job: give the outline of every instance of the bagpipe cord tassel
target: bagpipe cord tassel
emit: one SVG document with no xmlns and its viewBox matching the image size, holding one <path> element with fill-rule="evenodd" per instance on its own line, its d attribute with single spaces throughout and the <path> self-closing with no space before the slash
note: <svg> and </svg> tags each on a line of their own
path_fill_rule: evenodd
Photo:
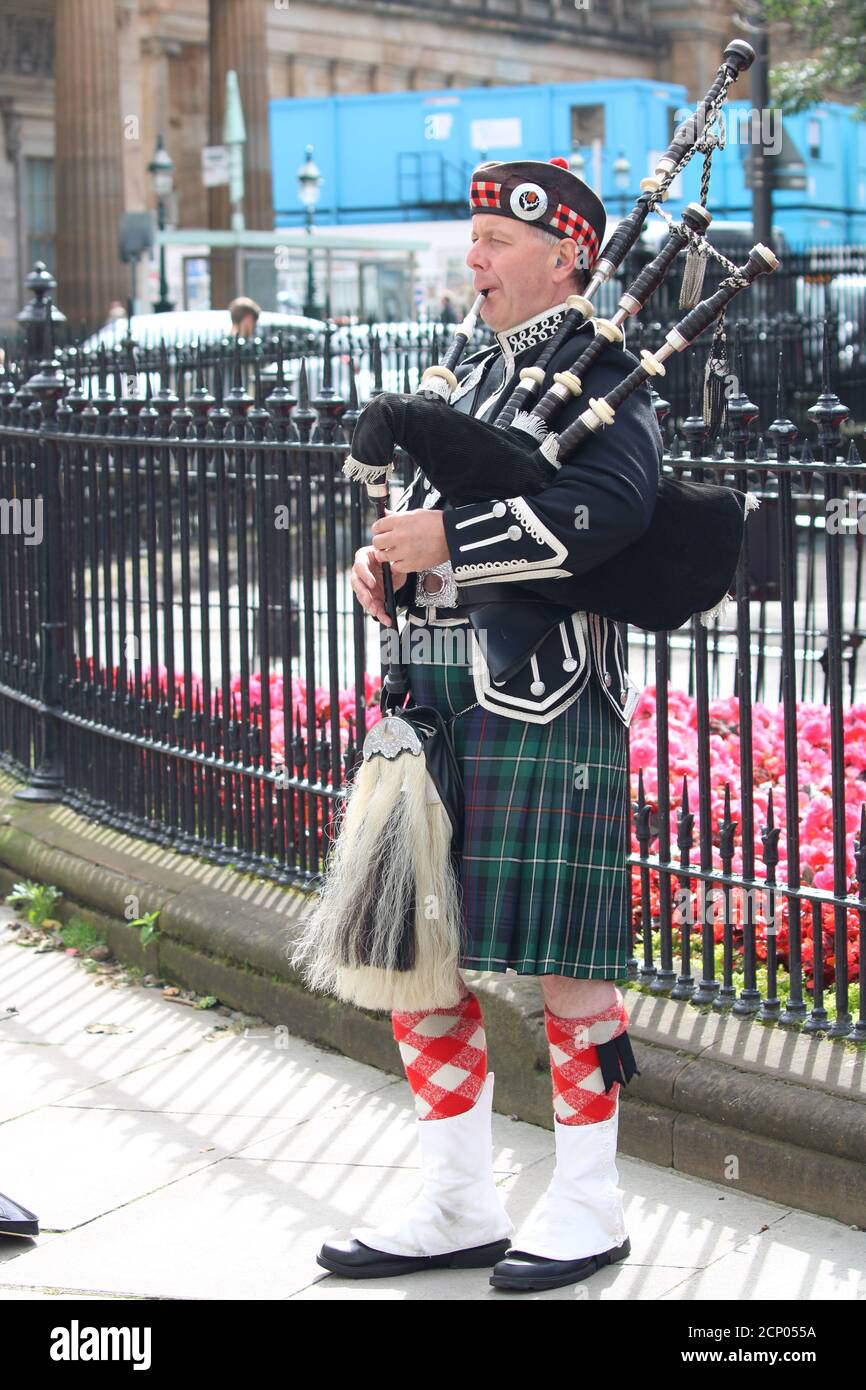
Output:
<svg viewBox="0 0 866 1390">
<path fill-rule="evenodd" d="M 685 264 L 679 299 L 679 307 L 686 310 L 694 307 L 700 300 L 706 271 L 707 255 L 703 245 L 690 242 Z M 714 145 L 710 145 L 705 155 L 702 173 L 700 202 L 706 208 L 709 188 L 711 161 Z"/>
<path fill-rule="evenodd" d="M 725 405 L 725 391 L 728 374 L 728 365 L 725 326 L 725 314 L 723 310 L 718 320 L 705 368 L 703 402 L 703 418 L 708 430 L 708 440 L 714 440 L 721 426 Z"/>
<path fill-rule="evenodd" d="M 453 861 L 451 824 L 429 776 L 423 755 L 404 753 L 392 759 L 380 755 L 364 760 L 335 818 L 334 835 L 312 911 L 304 918 L 287 955 L 307 986 L 365 1008 L 385 1010 L 445 1007 L 458 1002 L 462 985 L 458 971 L 461 936 L 460 886 Z"/>
<path fill-rule="evenodd" d="M 686 257 L 679 299 L 679 307 L 687 310 L 693 307 L 699 302 L 704 281 L 706 268 L 706 255 L 701 248 L 697 248 L 690 244 Z"/>
</svg>

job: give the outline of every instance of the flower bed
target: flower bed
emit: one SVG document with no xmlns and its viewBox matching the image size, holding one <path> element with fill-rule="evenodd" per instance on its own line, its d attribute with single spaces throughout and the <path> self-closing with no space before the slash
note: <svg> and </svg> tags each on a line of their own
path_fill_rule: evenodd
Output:
<svg viewBox="0 0 866 1390">
<path fill-rule="evenodd" d="M 801 881 L 803 885 L 833 892 L 833 845 L 829 706 L 801 703 L 796 713 Z M 766 824 L 771 790 L 774 824 L 779 830 L 776 881 L 787 883 L 787 820 L 783 709 L 757 703 L 752 705 L 752 750 L 754 825 L 754 877 L 761 882 L 765 874 L 761 831 Z M 724 815 L 725 783 L 730 785 L 730 815 L 737 824 L 731 868 L 735 875 L 743 872 L 739 702 L 736 697 L 709 701 L 713 868 L 722 870 L 718 829 Z M 668 689 L 670 831 L 673 861 L 677 860 L 677 813 L 681 810 L 683 777 L 688 779 L 690 811 L 695 815 L 692 862 L 697 862 L 700 824 L 697 779 L 698 752 L 696 700 L 682 691 Z M 843 711 L 847 893 L 855 898 L 858 892 L 853 849 L 866 796 L 866 706 L 859 704 Z M 656 763 L 656 690 L 648 685 L 641 695 L 630 726 L 631 801 L 637 802 L 639 769 L 643 776 L 644 795 L 653 813 L 658 814 L 658 769 Z M 822 915 L 825 987 L 835 981 L 835 935 L 832 908 L 824 907 Z M 805 983 L 811 988 L 815 972 L 811 906 L 801 909 L 802 957 Z M 789 963 L 789 902 L 784 894 L 777 895 L 777 961 L 787 968 Z M 847 949 L 849 980 L 859 980 L 859 913 L 853 908 L 847 912 Z M 735 970 L 741 968 L 745 905 L 741 891 L 731 890 Z M 759 962 L 767 961 L 767 922 L 756 921 L 756 955 Z M 659 908 L 659 875 L 650 871 L 650 898 L 653 921 L 657 924 Z M 639 873 L 634 874 L 633 920 L 638 931 L 642 928 Z M 723 926 L 708 909 L 716 943 L 723 939 Z M 701 921 L 695 886 L 690 907 L 696 923 Z M 640 852 L 633 826 L 632 851 Z M 671 902 L 680 885 L 673 881 Z M 652 842 L 649 853 L 657 853 L 657 842 Z"/>
<path fill-rule="evenodd" d="M 802 885 L 833 891 L 833 849 L 829 706 L 803 702 L 796 709 L 801 876 Z M 766 824 L 771 790 L 775 826 L 779 831 L 776 882 L 787 883 L 787 821 L 783 708 L 752 704 L 752 748 L 754 827 L 754 876 L 760 883 L 765 877 L 761 831 Z M 737 825 L 731 869 L 735 875 L 743 873 L 739 704 L 737 697 L 709 701 L 713 868 L 722 871 L 718 829 L 724 814 L 725 783 L 730 785 L 731 817 Z M 677 862 L 677 814 L 681 808 L 684 775 L 688 780 L 690 809 L 694 815 L 692 863 L 698 862 L 700 815 L 697 780 L 698 748 L 696 700 L 680 690 L 668 689 L 670 831 L 673 863 Z M 853 846 L 866 796 L 866 706 L 859 704 L 843 711 L 847 893 L 857 897 Z M 645 687 L 630 725 L 631 798 L 637 804 L 639 769 L 643 774 L 644 797 L 657 818 L 658 811 L 658 769 L 656 765 L 656 687 Z M 270 679 L 271 766 L 286 764 L 283 677 L 273 672 Z M 745 903 L 740 889 L 730 890 L 735 972 L 742 968 Z M 790 957 L 788 898 L 780 892 L 776 898 L 778 964 L 788 969 Z M 815 972 L 811 906 L 800 912 L 804 982 L 811 989 Z M 304 745 L 308 729 L 307 689 L 304 680 L 292 678 L 289 706 L 293 728 L 299 723 Z M 825 988 L 835 981 L 835 935 L 832 909 L 825 907 L 822 914 Z M 341 751 L 346 750 L 355 714 L 355 688 L 351 685 L 337 694 Z M 859 980 L 859 914 L 853 907 L 846 914 L 849 981 Z M 381 677 L 366 674 L 364 695 L 367 728 L 379 721 Z M 331 699 L 328 690 L 316 688 L 313 699 L 317 734 L 324 716 L 325 739 L 330 740 Z M 248 690 L 252 727 L 261 727 L 262 675 L 251 675 Z M 767 962 L 768 923 L 756 913 L 756 960 Z M 323 832 L 323 798 L 306 793 L 306 820 L 315 816 L 319 840 Z M 295 748 L 291 765 L 297 777 L 319 780 L 305 753 Z M 639 872 L 633 872 L 633 921 L 638 938 L 643 929 Z M 658 926 L 660 901 L 659 874 L 650 870 L 651 926 Z M 721 903 L 706 910 L 716 943 L 723 941 Z M 699 946 L 700 916 L 697 880 L 693 880 L 691 907 L 695 944 Z M 240 712 L 242 678 L 234 676 L 230 686 L 232 701 Z M 193 706 L 203 707 L 201 678 L 192 676 Z M 670 879 L 672 910 L 683 902 L 678 878 Z M 233 811 L 237 815 L 240 778 L 231 778 Z M 165 691 L 166 668 L 158 667 L 157 689 Z M 221 706 L 221 693 L 214 687 L 211 714 Z M 183 703 L 183 679 L 176 673 L 179 705 Z M 632 825 L 632 851 L 638 854 L 639 845 Z M 150 669 L 142 677 L 150 698 Z M 679 941 L 679 920 L 674 915 L 675 941 Z M 649 853 L 659 850 L 654 839 Z"/>
</svg>

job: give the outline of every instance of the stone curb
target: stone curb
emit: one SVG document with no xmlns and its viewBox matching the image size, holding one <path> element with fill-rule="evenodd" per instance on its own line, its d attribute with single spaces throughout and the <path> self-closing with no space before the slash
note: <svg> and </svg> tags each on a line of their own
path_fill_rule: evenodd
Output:
<svg viewBox="0 0 866 1390">
<path fill-rule="evenodd" d="M 622 1092 L 619 1152 L 782 1203 L 866 1229 L 866 1056 L 864 1050 L 628 989 L 629 1031 L 640 1072 Z M 290 967 L 285 953 L 310 902 L 303 892 L 152 844 L 91 820 L 58 803 L 23 802 L 12 795 L 23 784 L 5 773 L 0 774 L 0 890 L 4 896 L 22 876 L 56 885 L 64 895 L 56 913 L 62 920 L 76 914 L 98 927 L 117 958 L 288 1029 L 293 1034 L 399 1077 L 403 1074 L 388 1015 L 372 1013 L 306 990 Z M 466 982 L 481 995 L 491 1066 L 496 1072 L 496 1110 L 552 1129 L 549 1060 L 540 987 L 532 977 L 465 971 Z M 159 909 L 159 932 L 143 949 L 128 917 Z"/>
</svg>

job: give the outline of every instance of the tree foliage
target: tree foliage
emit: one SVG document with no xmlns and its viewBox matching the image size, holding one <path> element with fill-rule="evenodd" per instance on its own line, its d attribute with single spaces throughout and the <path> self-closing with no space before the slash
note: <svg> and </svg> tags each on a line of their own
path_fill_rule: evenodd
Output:
<svg viewBox="0 0 866 1390">
<path fill-rule="evenodd" d="M 770 75 L 771 100 L 786 113 L 794 113 L 827 99 L 852 100 L 859 118 L 866 119 L 866 7 L 861 0 L 745 0 L 741 11 L 749 18 L 757 18 L 762 10 L 771 32 L 770 57 L 782 51 L 787 40 L 808 47 L 808 56 L 773 64 Z"/>
</svg>

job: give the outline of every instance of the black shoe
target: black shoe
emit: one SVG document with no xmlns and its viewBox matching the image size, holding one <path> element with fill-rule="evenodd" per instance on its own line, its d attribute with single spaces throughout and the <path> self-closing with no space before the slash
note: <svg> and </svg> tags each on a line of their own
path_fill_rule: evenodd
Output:
<svg viewBox="0 0 866 1390">
<path fill-rule="evenodd" d="M 557 1260 L 510 1248 L 507 1256 L 496 1265 L 489 1282 L 496 1288 L 518 1291 L 545 1290 L 565 1286 L 586 1278 L 601 1268 L 626 1258 L 632 1252 L 628 1236 L 622 1244 L 603 1253 L 574 1260 Z"/>
<path fill-rule="evenodd" d="M 380 1251 L 352 1238 L 342 1241 L 329 1241 L 324 1244 L 316 1258 L 318 1265 L 333 1273 L 351 1278 L 378 1278 L 436 1269 L 481 1268 L 490 1267 L 502 1260 L 510 1245 L 507 1238 L 485 1245 L 434 1256 L 406 1256 Z"/>
<path fill-rule="evenodd" d="M 15 1236 L 34 1236 L 39 1233 L 37 1216 L 33 1213 L 0 1192 L 0 1235 Z"/>
</svg>

